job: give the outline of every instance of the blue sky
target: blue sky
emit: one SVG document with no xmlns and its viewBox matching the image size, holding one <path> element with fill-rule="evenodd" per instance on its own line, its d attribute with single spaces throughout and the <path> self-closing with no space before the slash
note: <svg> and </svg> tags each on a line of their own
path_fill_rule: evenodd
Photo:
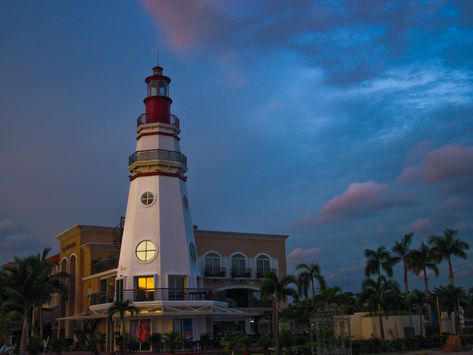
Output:
<svg viewBox="0 0 473 355">
<path fill-rule="evenodd" d="M 319 262 L 330 284 L 357 291 L 362 278 L 363 249 L 390 245 L 404 233 L 415 232 L 414 245 L 448 227 L 459 229 L 461 239 L 473 243 L 473 6 L 471 2 L 429 1 L 256 1 L 141 1 L 131 2 L 93 1 L 67 2 L 55 1 L 0 2 L 0 163 L 2 167 L 0 190 L 0 262 L 36 251 L 47 245 L 57 249 L 56 235 L 73 224 L 115 225 L 125 210 L 128 187 L 127 158 L 135 149 L 134 119 L 143 111 L 144 79 L 156 63 L 156 42 L 160 41 L 160 62 L 172 79 L 173 112 L 182 119 L 181 148 L 189 158 L 188 188 L 194 223 L 205 229 L 290 234 L 287 245 L 289 263 Z M 468 261 L 454 260 L 459 284 L 470 287 L 473 280 L 472 252 Z M 442 265 L 440 277 L 433 284 L 447 283 L 446 265 Z M 421 287 L 420 281 L 412 277 L 414 285 Z"/>
</svg>

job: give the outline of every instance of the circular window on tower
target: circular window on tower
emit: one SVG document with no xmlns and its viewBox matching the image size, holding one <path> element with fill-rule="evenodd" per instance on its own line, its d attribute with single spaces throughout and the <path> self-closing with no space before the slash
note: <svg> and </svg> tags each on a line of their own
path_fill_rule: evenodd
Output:
<svg viewBox="0 0 473 355">
<path fill-rule="evenodd" d="M 158 251 L 156 246 L 152 241 L 148 240 L 144 240 L 137 245 L 135 253 L 137 258 L 137 259 L 143 262 L 148 262 L 153 260 L 157 254 Z"/>
<path fill-rule="evenodd" d="M 142 193 L 140 199 L 141 203 L 145 206 L 149 206 L 153 205 L 156 199 L 154 194 L 151 192 L 147 191 L 147 192 Z"/>
<path fill-rule="evenodd" d="M 195 263 L 197 258 L 196 251 L 195 247 L 193 243 L 190 243 L 189 246 L 189 251 L 190 257 L 193 263 Z"/>
<path fill-rule="evenodd" d="M 183 205 L 185 209 L 188 209 L 189 205 L 188 199 L 187 196 L 183 196 Z"/>
</svg>

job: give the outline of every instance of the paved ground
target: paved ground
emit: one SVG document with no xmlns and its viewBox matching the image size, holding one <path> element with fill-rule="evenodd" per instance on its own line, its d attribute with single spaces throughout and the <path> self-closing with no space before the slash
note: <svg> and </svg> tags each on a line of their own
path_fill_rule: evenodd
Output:
<svg viewBox="0 0 473 355">
<path fill-rule="evenodd" d="M 386 353 L 386 355 L 389 354 L 394 355 L 392 354 L 407 355 L 457 355 L 471 355 L 473 354 L 473 350 L 469 351 L 458 352 L 450 353 L 446 353 L 439 350 L 421 350 L 417 351 L 404 352 L 396 353 Z"/>
</svg>

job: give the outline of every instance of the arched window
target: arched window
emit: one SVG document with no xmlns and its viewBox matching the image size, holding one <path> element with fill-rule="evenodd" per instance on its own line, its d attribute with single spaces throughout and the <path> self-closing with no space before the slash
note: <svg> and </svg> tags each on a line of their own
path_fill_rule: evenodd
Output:
<svg viewBox="0 0 473 355">
<path fill-rule="evenodd" d="M 271 262 L 270 258 L 266 255 L 263 254 L 256 257 L 256 269 L 257 278 L 264 278 L 267 273 L 271 272 Z"/>
<path fill-rule="evenodd" d="M 246 258 L 244 255 L 240 253 L 236 253 L 231 257 L 232 273 L 232 277 L 250 277 L 250 272 L 248 268 L 247 270 L 246 263 Z"/>
<path fill-rule="evenodd" d="M 205 255 L 205 276 L 208 277 L 224 277 L 225 275 L 225 271 L 221 266 L 221 259 L 220 255 L 215 252 L 210 252 Z"/>
</svg>

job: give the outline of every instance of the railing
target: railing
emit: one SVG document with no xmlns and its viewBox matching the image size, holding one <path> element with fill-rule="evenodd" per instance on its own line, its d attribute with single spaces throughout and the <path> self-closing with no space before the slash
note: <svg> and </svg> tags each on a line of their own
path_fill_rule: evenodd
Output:
<svg viewBox="0 0 473 355">
<path fill-rule="evenodd" d="M 257 269 L 256 272 L 256 278 L 259 279 L 263 279 L 266 275 L 266 274 L 270 272 L 275 273 L 276 273 L 276 269 Z"/>
<path fill-rule="evenodd" d="M 94 274 L 102 272 L 109 270 L 114 269 L 118 266 L 118 257 L 115 257 L 104 260 L 93 261 L 91 265 L 91 274 Z"/>
<path fill-rule="evenodd" d="M 147 150 L 137 151 L 129 157 L 129 167 L 133 164 L 138 161 L 157 160 L 163 160 L 179 162 L 185 166 L 187 166 L 187 157 L 183 154 L 179 152 L 161 149 L 156 149 L 152 150 Z"/>
<path fill-rule="evenodd" d="M 151 123 L 157 123 L 154 118 L 157 116 L 152 116 L 145 113 L 142 113 L 137 119 L 137 128 L 142 125 L 144 124 Z M 180 128 L 180 121 L 178 117 L 171 113 L 169 117 L 170 125 L 177 130 L 181 129 Z"/>
<path fill-rule="evenodd" d="M 108 303 L 113 303 L 114 301 L 114 295 L 112 294 L 106 294 L 96 293 L 90 295 L 90 304 L 93 305 Z"/>
<path fill-rule="evenodd" d="M 224 291 L 222 291 L 211 289 L 186 288 L 182 289 L 176 288 L 157 288 L 155 289 L 146 289 L 124 290 L 120 295 L 116 295 L 116 299 L 123 300 L 130 300 L 134 302 L 153 301 L 202 301 L 206 300 L 227 302 Z M 106 303 L 110 303 L 114 301 L 113 295 L 96 293 L 90 296 L 91 305 Z"/>
<path fill-rule="evenodd" d="M 204 276 L 208 278 L 225 278 L 226 276 L 226 268 L 224 267 L 216 268 L 218 267 L 206 267 L 204 270 Z"/>
<path fill-rule="evenodd" d="M 251 268 L 247 268 L 245 269 L 232 269 L 231 273 L 231 277 L 234 278 L 251 278 L 251 274 L 252 270 Z"/>
</svg>

